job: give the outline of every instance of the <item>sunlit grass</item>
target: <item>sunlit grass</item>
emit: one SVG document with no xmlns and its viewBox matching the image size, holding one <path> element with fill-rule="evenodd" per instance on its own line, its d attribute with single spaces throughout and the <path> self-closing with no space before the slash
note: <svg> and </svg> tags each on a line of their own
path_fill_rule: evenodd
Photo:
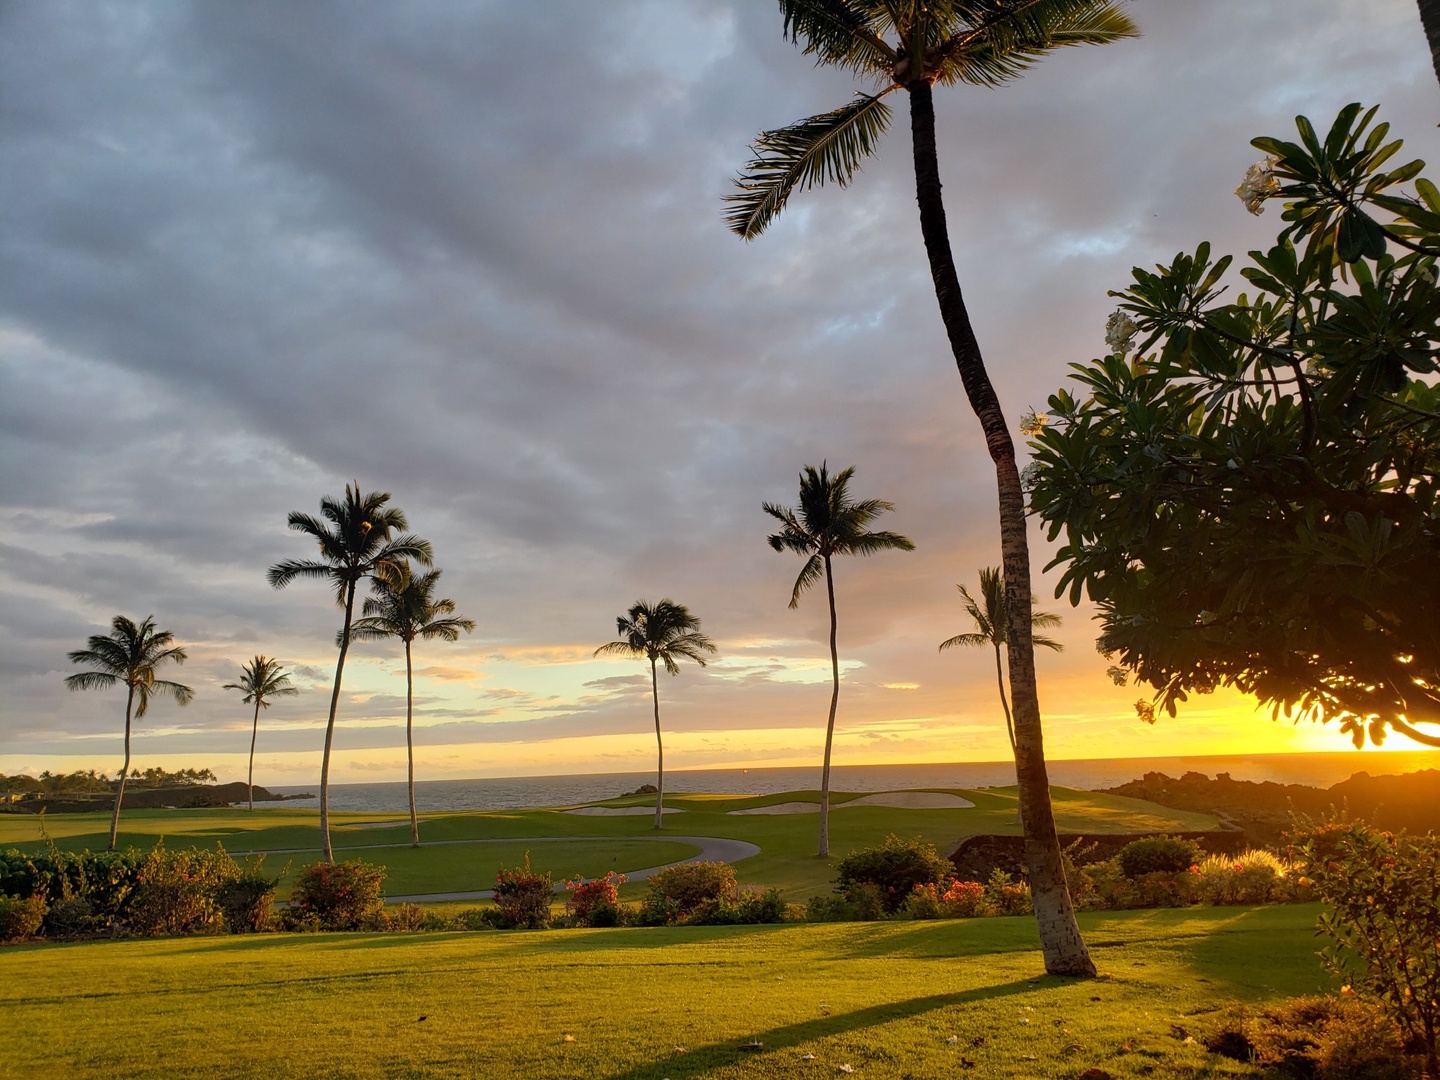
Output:
<svg viewBox="0 0 1440 1080">
<path fill-rule="evenodd" d="M 1086 914 L 1082 922 L 1105 978 L 1073 982 L 1044 976 L 1031 918 L 997 918 L 947 922 L 407 935 L 280 935 L 22 946 L 0 951 L 0 1062 L 6 1075 L 113 1077 L 450 1077 L 634 1079 L 834 1077 L 845 1063 L 863 1077 L 949 1076 L 965 1072 L 964 1057 L 979 1077 L 1070 1077 L 1093 1065 L 1121 1078 L 1260 1075 L 1249 1067 L 1208 1054 L 1190 1038 L 1221 1003 L 1313 993 L 1329 985 L 1314 954 L 1314 906 Z"/>
</svg>

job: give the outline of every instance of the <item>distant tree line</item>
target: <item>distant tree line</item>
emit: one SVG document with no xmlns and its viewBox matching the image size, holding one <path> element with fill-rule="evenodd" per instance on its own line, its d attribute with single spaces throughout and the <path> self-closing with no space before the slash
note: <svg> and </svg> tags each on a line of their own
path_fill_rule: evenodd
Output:
<svg viewBox="0 0 1440 1080">
<path fill-rule="evenodd" d="M 90 769 L 64 773 L 53 773 L 48 770 L 41 771 L 38 777 L 23 774 L 7 775 L 0 772 L 0 791 L 12 793 L 31 793 L 50 796 L 84 794 L 110 794 L 119 782 L 118 776 L 112 780 L 106 773 Z M 135 787 L 150 788 L 181 787 L 217 783 L 217 776 L 209 768 L 195 769 L 183 768 L 173 772 L 155 766 L 144 770 L 133 769 L 127 781 Z"/>
</svg>

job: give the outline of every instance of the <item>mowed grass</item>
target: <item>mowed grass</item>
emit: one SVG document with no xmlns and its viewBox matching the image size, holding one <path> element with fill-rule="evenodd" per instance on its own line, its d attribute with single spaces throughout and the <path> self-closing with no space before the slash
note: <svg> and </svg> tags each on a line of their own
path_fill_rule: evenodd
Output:
<svg viewBox="0 0 1440 1080">
<path fill-rule="evenodd" d="M 951 790 L 977 805 L 966 809 L 843 808 L 857 793 L 832 793 L 831 858 L 817 857 L 817 814 L 731 816 L 728 811 L 789 802 L 818 802 L 818 791 L 800 791 L 765 796 L 673 795 L 665 803 L 685 812 L 667 816 L 664 830 L 655 830 L 650 816 L 590 817 L 543 809 L 425 814 L 421 826 L 424 841 L 518 841 L 516 845 L 427 844 L 418 850 L 410 848 L 408 824 L 397 814 L 333 813 L 332 836 L 338 858 L 360 858 L 387 866 L 386 890 L 392 895 L 478 890 L 492 886 L 497 867 L 517 865 L 528 849 L 532 866 L 561 880 L 574 875 L 598 876 L 610 869 L 624 872 L 687 857 L 695 851 L 664 840 L 671 836 L 725 837 L 754 842 L 762 853 L 734 864 L 741 883 L 761 888 L 778 887 L 792 903 L 830 891 L 838 859 L 853 850 L 879 844 L 889 834 L 929 841 L 944 853 L 965 836 L 980 834 L 1019 835 L 1016 789 Z M 231 853 L 268 852 L 266 868 L 276 873 L 289 861 L 293 870 L 319 857 L 318 812 L 278 806 L 249 811 L 239 808 L 127 811 L 122 815 L 120 844 L 148 848 L 162 837 L 170 847 L 222 843 Z M 1171 810 L 1143 801 L 1055 787 L 1052 791 L 1058 826 L 1064 832 L 1170 832 L 1219 828 L 1214 816 Z M 67 850 L 102 850 L 108 841 L 108 813 L 47 816 L 42 827 L 56 845 Z M 0 815 L 0 848 L 42 851 L 41 822 L 28 815 Z M 606 806 L 653 806 L 653 797 L 637 796 L 601 803 Z M 573 838 L 581 844 L 523 843 L 542 838 Z M 621 892 L 626 900 L 639 896 L 644 887 L 635 882 Z"/>
<path fill-rule="evenodd" d="M 438 1078 L 631 1080 L 834 1077 L 848 1064 L 858 1077 L 1075 1077 L 1091 1066 L 1121 1078 L 1259 1076 L 1252 1067 L 1208 1054 L 1194 1039 L 1212 1013 L 1231 1000 L 1264 1001 L 1330 988 L 1314 952 L 1315 906 L 1087 913 L 1081 920 L 1104 977 L 1093 981 L 1044 977 L 1034 921 L 1028 917 L 903 923 L 473 933 L 272 935 L 18 946 L 0 951 L 0 1074 L 19 1077 Z"/>
</svg>

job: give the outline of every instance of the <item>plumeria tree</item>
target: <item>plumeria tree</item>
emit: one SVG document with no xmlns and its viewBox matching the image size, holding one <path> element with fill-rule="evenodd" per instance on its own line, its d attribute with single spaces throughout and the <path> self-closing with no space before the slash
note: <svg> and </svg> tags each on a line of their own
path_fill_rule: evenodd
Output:
<svg viewBox="0 0 1440 1080">
<path fill-rule="evenodd" d="M 768 537 L 768 543 L 777 551 L 790 551 L 806 558 L 793 587 L 789 607 L 797 609 L 801 594 L 823 578 L 826 585 L 830 619 L 829 645 L 832 663 L 832 689 L 824 749 L 820 809 L 819 856 L 829 856 L 828 817 L 832 747 L 840 683 L 837 641 L 837 621 L 833 567 L 835 555 L 870 555 L 885 550 L 914 550 L 914 544 L 907 537 L 890 531 L 870 531 L 867 526 L 884 512 L 894 511 L 893 504 L 879 499 L 853 500 L 847 488 L 855 470 L 850 466 L 831 477 L 826 462 L 821 467 L 805 466 L 800 475 L 799 506 L 794 509 L 770 503 L 763 504 L 763 511 L 781 522 L 781 529 Z"/>
<path fill-rule="evenodd" d="M 1066 884 L 1045 766 L 1029 615 L 1030 573 L 1024 504 L 1013 440 L 982 355 L 961 290 L 950 243 L 939 170 L 933 92 L 935 85 L 997 87 L 1017 78 L 1047 54 L 1067 46 L 1111 43 L 1138 33 L 1117 2 L 1095 0 L 780 0 L 785 35 L 822 63 L 850 71 L 870 85 L 843 106 L 761 134 L 729 205 L 728 225 L 747 240 L 759 236 L 796 191 L 828 183 L 848 186 L 890 125 L 890 96 L 903 91 L 909 102 L 911 147 L 921 230 L 940 313 L 967 398 L 981 426 L 995 468 L 1009 628 L 1007 657 L 1013 695 L 1017 778 L 1027 864 L 1047 972 L 1093 976 L 1095 968 L 1081 937 Z"/>
<path fill-rule="evenodd" d="M 372 578 L 372 595 L 365 600 L 361 618 L 351 628 L 351 638 L 359 640 L 399 639 L 404 645 L 406 668 L 406 702 L 407 778 L 412 846 L 420 846 L 416 801 L 413 741 L 413 676 L 412 643 L 417 639 L 456 641 L 461 632 L 473 632 L 475 621 L 455 614 L 456 604 L 452 599 L 433 596 L 442 570 L 436 569 L 416 575 L 408 562 L 401 562 L 391 572 Z"/>
<path fill-rule="evenodd" d="M 280 590 L 297 578 L 316 578 L 329 582 L 343 611 L 343 624 L 338 636 L 338 654 L 322 757 L 320 805 L 320 825 L 325 860 L 334 862 L 328 815 L 328 784 L 331 750 L 345 660 L 351 640 L 355 594 L 360 581 L 377 574 L 388 578 L 398 573 L 401 563 L 410 559 L 428 567 L 431 560 L 431 543 L 413 534 L 394 535 L 409 526 L 405 514 L 397 508 L 387 507 L 391 493 L 362 493 L 357 483 L 346 486 L 344 498 L 322 497 L 320 519 L 296 510 L 287 517 L 289 527 L 311 538 L 319 546 L 319 560 L 286 560 L 271 567 L 267 574 L 270 585 Z"/>
<path fill-rule="evenodd" d="M 1207 243 L 1152 271 L 1137 268 L 1109 328 L 1109 356 L 1075 367 L 1074 386 L 1050 397 L 1049 422 L 1035 436 L 1031 504 L 1061 545 L 1054 563 L 1064 568 L 1059 591 L 1076 601 L 1086 593 L 1100 606 L 1101 649 L 1117 658 L 1112 677 L 1147 684 L 1155 693 L 1137 707 L 1148 722 L 1195 694 L 1232 686 L 1292 718 L 1337 722 L 1358 746 L 1393 732 L 1426 746 L 1440 746 L 1440 406 L 1436 358 L 1440 345 L 1440 191 L 1421 175 L 1423 161 L 1390 166 L 1401 147 L 1371 110 L 1344 108 L 1323 139 L 1303 116 L 1297 119 L 1298 140 L 1255 139 L 1267 159 L 1251 169 L 1237 193 L 1253 213 L 1279 203 L 1281 227 L 1276 243 L 1239 271 L 1246 290 L 1229 297 L 1231 256 L 1214 258 Z"/>
<path fill-rule="evenodd" d="M 1006 613 L 1003 577 L 998 567 L 979 570 L 979 597 L 972 596 L 964 584 L 957 585 L 966 610 L 976 627 L 975 631 L 952 636 L 939 645 L 940 652 L 957 647 L 992 647 L 994 651 L 997 683 L 1012 753 L 1016 745 L 1011 709 L 1003 671 L 1002 650 L 1008 639 L 1008 618 Z M 1031 627 L 1050 627 L 1060 625 L 1060 616 L 1051 613 L 1034 610 L 1032 596 Z M 1061 651 L 1064 646 L 1056 640 L 1036 634 L 1032 636 L 1032 646 Z"/>
<path fill-rule="evenodd" d="M 706 663 L 705 655 L 716 652 L 715 644 L 700 631 L 700 621 L 684 606 L 666 598 L 653 605 L 641 599 L 616 620 L 618 639 L 596 648 L 595 655 L 617 655 L 646 658 L 651 669 L 654 721 L 657 744 L 657 786 L 654 828 L 663 828 L 663 806 L 664 786 L 663 753 L 658 696 L 657 664 L 662 664 L 672 676 L 679 674 L 678 660 L 689 659 L 704 667 Z"/>
<path fill-rule="evenodd" d="M 242 704 L 254 704 L 247 784 L 249 810 L 253 811 L 253 761 L 258 733 L 258 718 L 261 708 L 268 708 L 273 698 L 297 695 L 300 691 L 291 684 L 290 677 L 277 660 L 258 654 L 253 660 L 242 666 L 242 675 L 237 683 L 224 684 L 223 688 L 243 692 Z"/>
<path fill-rule="evenodd" d="M 186 659 L 185 648 L 175 645 L 172 632 L 156 628 L 152 615 L 138 623 L 118 614 L 113 620 L 110 635 L 91 635 L 87 648 L 68 653 L 71 663 L 89 665 L 89 669 L 67 677 L 65 681 L 70 690 L 108 689 L 122 684 L 127 688 L 124 735 L 124 761 L 118 779 L 107 850 L 114 851 L 117 841 L 119 820 L 131 758 L 131 721 L 146 716 L 151 697 L 157 694 L 168 697 L 183 707 L 193 699 L 193 691 L 189 686 L 158 678 L 157 669 L 167 662 L 183 664 Z"/>
</svg>

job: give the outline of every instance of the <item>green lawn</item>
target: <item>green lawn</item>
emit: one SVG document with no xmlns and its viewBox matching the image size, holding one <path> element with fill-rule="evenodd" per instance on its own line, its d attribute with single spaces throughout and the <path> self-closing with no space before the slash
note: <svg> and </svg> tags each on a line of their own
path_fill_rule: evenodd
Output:
<svg viewBox="0 0 1440 1080">
<path fill-rule="evenodd" d="M 276 935 L 29 945 L 0 950 L 0 1076 L 293 1078 L 581 1078 L 585 1080 L 834 1077 L 848 1064 L 858 1077 L 1075 1077 L 1094 1065 L 1121 1079 L 1259 1076 L 1251 1067 L 1208 1054 L 1192 1038 L 1223 1003 L 1313 993 L 1330 986 L 1314 954 L 1315 906 L 1088 913 L 1081 920 L 1104 977 L 1077 982 L 1044 976 L 1032 918 L 998 918 L 943 922 L 526 932 Z"/>
<path fill-rule="evenodd" d="M 818 802 L 818 792 L 806 791 L 764 796 L 674 795 L 666 803 L 686 812 L 667 816 L 665 830 L 655 831 L 650 817 L 585 817 L 548 809 L 426 814 L 421 825 L 425 840 L 517 840 L 516 845 L 431 845 L 410 849 L 408 824 L 398 814 L 334 813 L 332 835 L 338 858 L 356 857 L 388 866 L 387 890 L 392 895 L 480 889 L 493 885 L 495 868 L 516 865 L 529 849 L 532 865 L 560 880 L 573 875 L 597 876 L 609 869 L 627 871 L 690 856 L 695 849 L 655 841 L 666 836 L 728 837 L 755 843 L 763 852 L 735 865 L 742 884 L 780 888 L 792 903 L 829 891 L 838 859 L 816 857 L 818 815 L 728 816 L 730 810 L 794 801 Z M 249 812 L 243 809 L 125 811 L 121 821 L 120 844 L 147 847 L 163 836 L 170 847 L 222 843 L 230 852 L 271 851 L 265 865 L 274 872 L 291 862 L 292 870 L 319 857 L 318 812 L 279 806 Z M 870 806 L 831 810 L 831 847 L 836 856 L 881 843 L 887 834 L 923 838 L 945 852 L 964 836 L 985 833 L 1019 835 L 1016 792 L 1012 789 L 953 790 L 977 805 L 969 809 L 914 810 Z M 1176 811 L 1132 799 L 1055 787 L 1052 795 L 1061 831 L 1150 832 L 1214 829 L 1219 823 L 1213 816 Z M 103 849 L 108 839 L 108 813 L 48 816 L 42 826 L 56 845 L 68 849 Z M 0 848 L 43 849 L 40 821 L 30 815 L 0 815 Z M 526 838 L 571 837 L 584 844 L 524 844 Z M 653 805 L 651 796 L 612 800 L 606 806 Z M 632 883 L 621 895 L 637 897 L 644 887 Z M 855 798 L 857 794 L 833 793 L 834 805 Z"/>
</svg>

